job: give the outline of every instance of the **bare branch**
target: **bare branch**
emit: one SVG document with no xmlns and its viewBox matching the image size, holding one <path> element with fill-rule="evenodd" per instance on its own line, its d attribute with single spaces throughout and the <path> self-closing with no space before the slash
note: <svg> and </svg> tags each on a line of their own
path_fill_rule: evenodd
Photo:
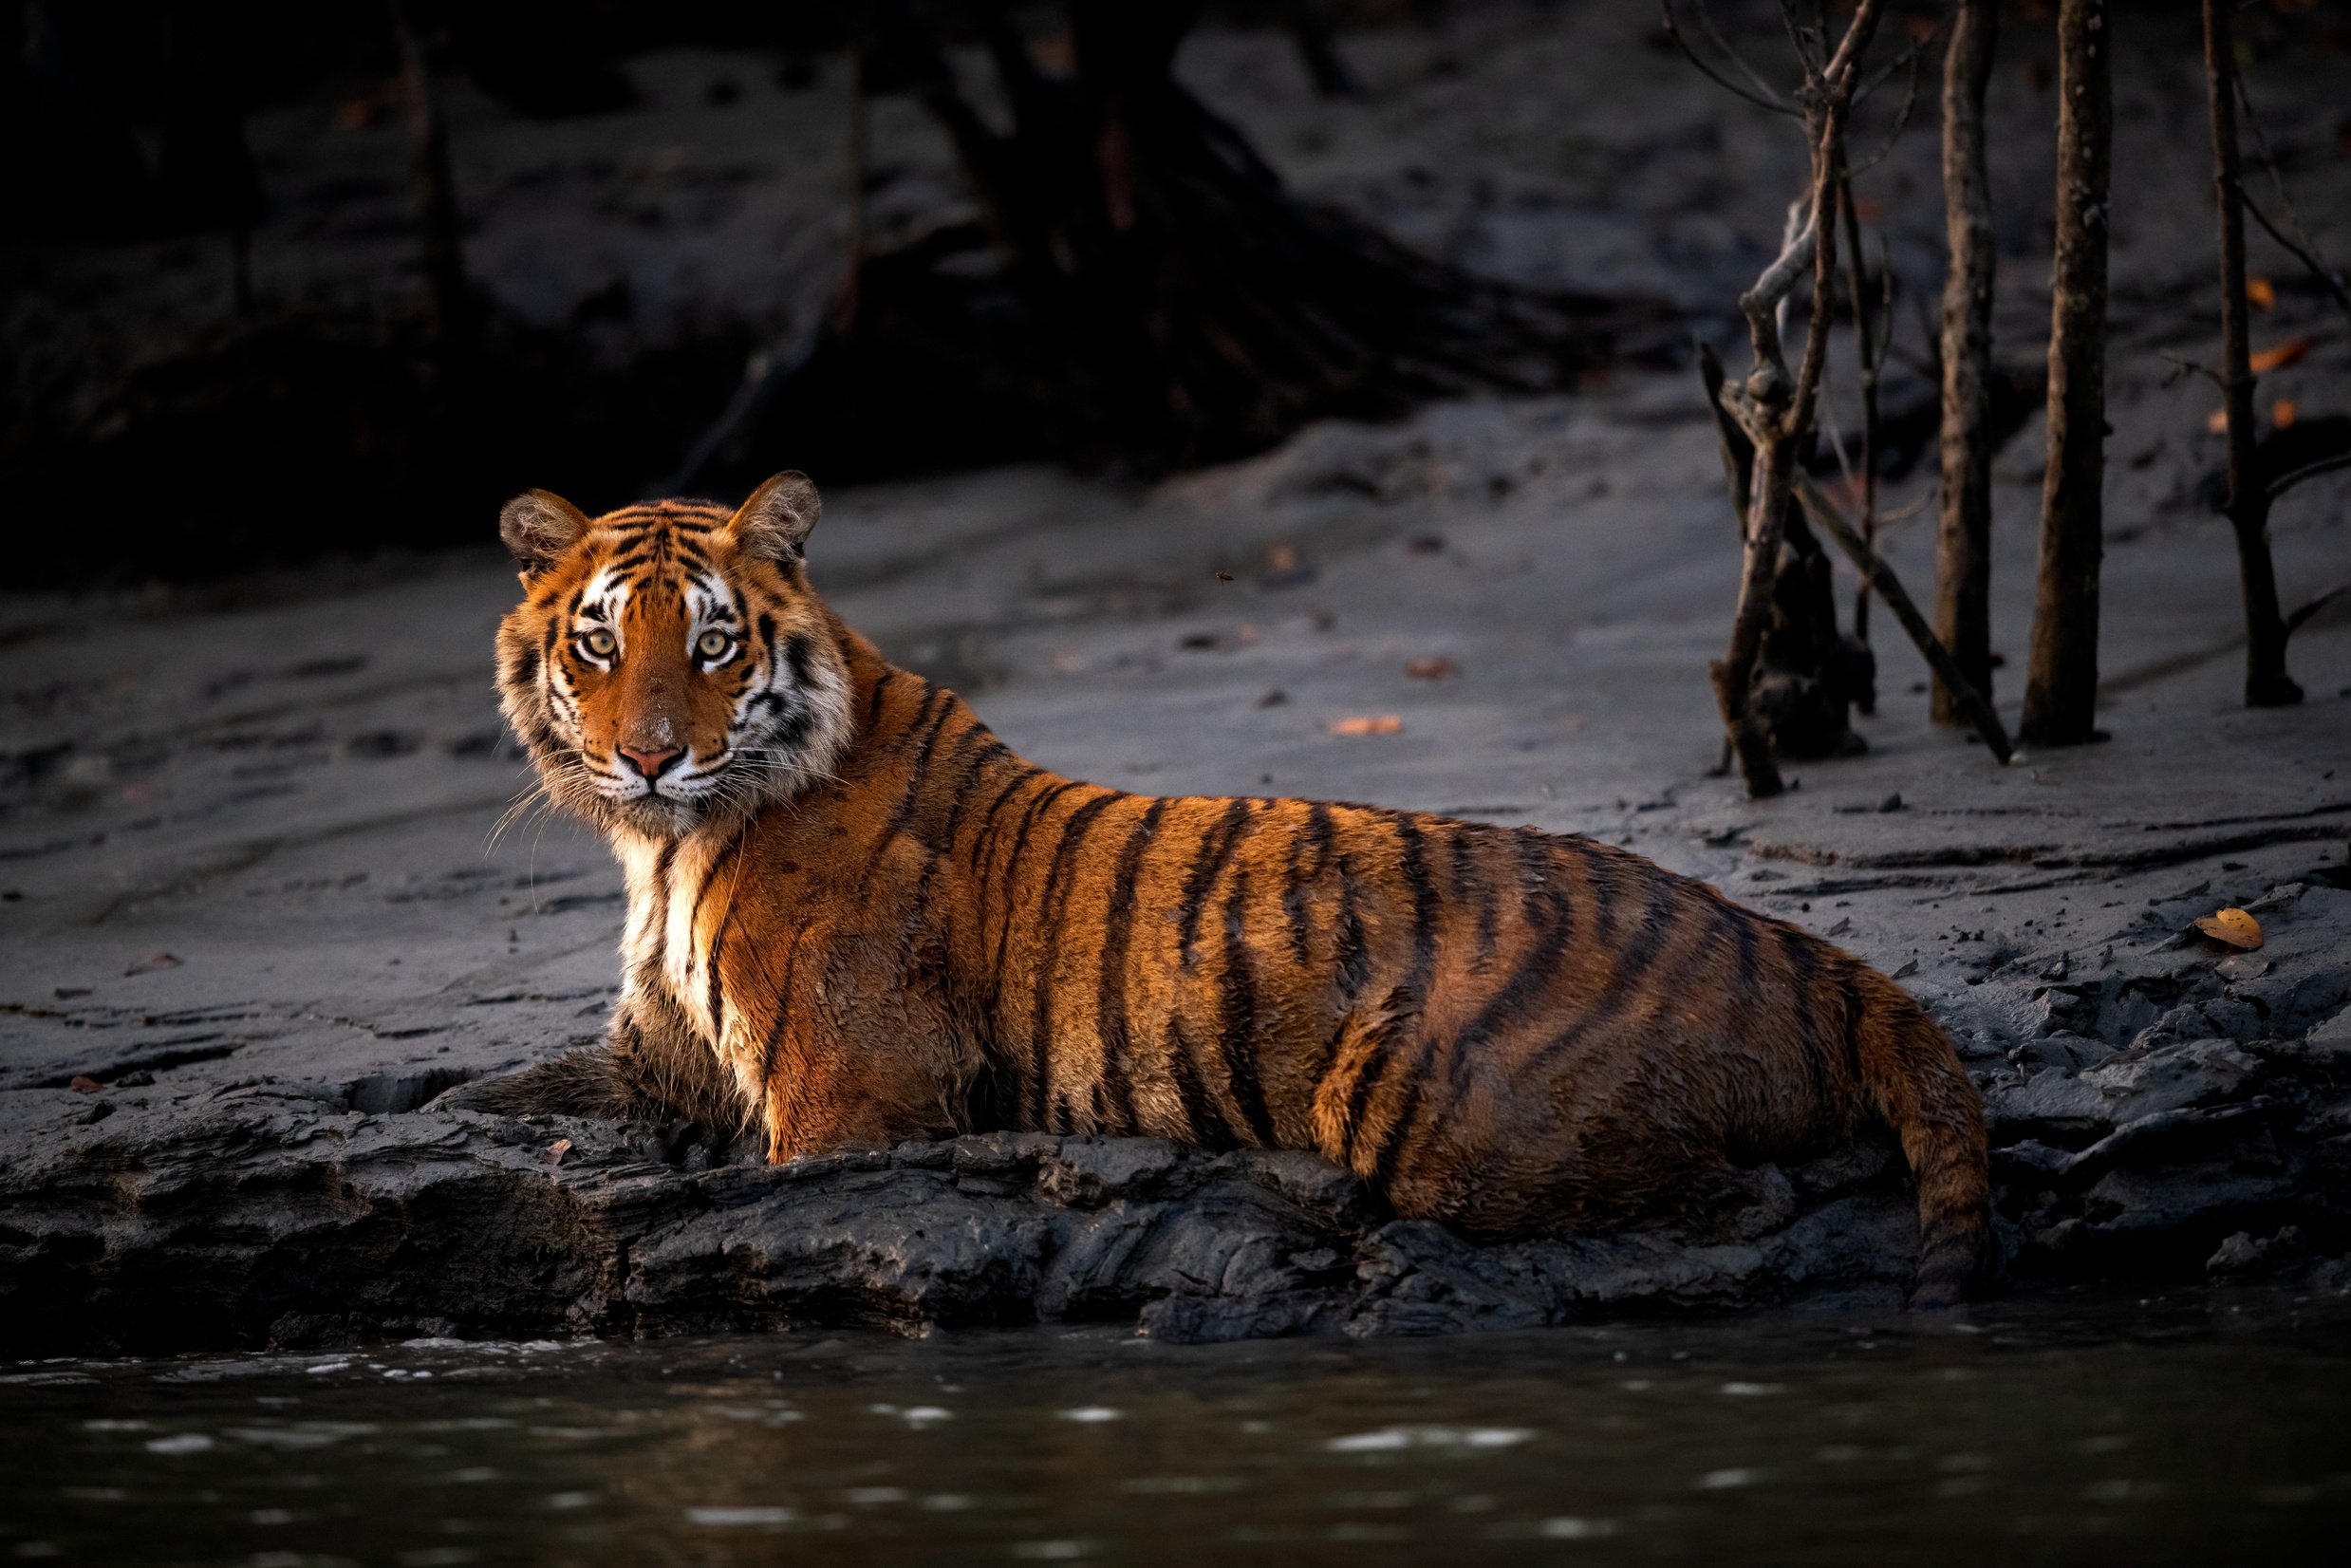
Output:
<svg viewBox="0 0 2351 1568">
<path fill-rule="evenodd" d="M 2351 316 L 2351 290 L 2346 290 L 2342 273 L 2327 265 L 2293 205 L 2275 154 L 2250 101 L 2242 71 L 2234 72 L 2235 97 L 2243 111 L 2245 126 L 2251 132 L 2280 207 L 2300 243 L 2282 231 L 2240 187 L 2239 196 L 2245 209 L 2270 236 L 2296 257 L 2331 294 L 2347 316 Z"/>
<path fill-rule="evenodd" d="M 2289 472 L 2267 485 L 2267 495 L 2273 500 L 2301 484 L 2328 473 L 2351 467 L 2351 452 L 2343 452 L 2313 462 Z"/>
<path fill-rule="evenodd" d="M 2176 383 L 2181 377 L 2191 373 L 2202 376 L 2226 392 L 2228 384 L 2224 378 L 2205 364 L 2166 350 L 2158 350 L 2158 356 L 2174 365 L 2175 370 L 2165 378 L 2163 384 L 2167 387 Z"/>
<path fill-rule="evenodd" d="M 2347 290 L 2340 273 L 2330 271 L 2320 257 L 2289 236 L 2243 191 L 2240 183 L 2240 196 L 2244 209 L 2275 241 L 2291 253 L 2329 292 L 2347 316 L 2351 316 L 2351 290 Z"/>
<path fill-rule="evenodd" d="M 1745 102 L 1777 114 L 1797 118 L 1801 112 L 1794 106 L 1777 99 L 1761 96 L 1725 75 L 1697 53 L 1681 32 L 1676 23 L 1670 0 L 1660 0 L 1666 35 L 1702 74 Z M 1701 2 L 1700 13 L 1711 35 L 1713 29 Z M 1726 47 L 1724 51 L 1744 67 L 1745 62 Z M 1752 78 L 1756 74 L 1749 68 L 1748 73 Z"/>
<path fill-rule="evenodd" d="M 2287 616 L 2285 621 L 2285 628 L 2289 635 L 2319 613 L 2328 603 L 2351 591 L 2351 583 L 2338 585 L 2321 593 Z"/>
<path fill-rule="evenodd" d="M 1939 25 L 1935 32 L 1905 54 L 1910 66 L 1904 98 L 1893 124 L 1877 150 L 1849 171 L 1852 176 L 1864 173 L 1885 160 L 1907 129 L 1918 102 L 1922 73 L 1919 67 L 1925 43 L 1941 34 Z M 1857 104 L 1865 98 L 1869 89 L 1865 88 L 1855 97 Z"/>
<path fill-rule="evenodd" d="M 1766 310 L 1779 305 L 1812 266 L 1818 232 L 1817 208 L 1805 220 L 1794 236 L 1786 240 L 1783 251 L 1759 276 L 1757 283 L 1740 301 L 1742 309 L 1752 317 L 1757 310 Z"/>
<path fill-rule="evenodd" d="M 1807 92 L 1818 85 L 1819 75 L 1819 64 L 1807 40 L 1807 29 L 1799 18 L 1792 0 L 1781 0 L 1780 9 L 1791 45 L 1805 71 Z"/>
<path fill-rule="evenodd" d="M 1694 0 L 1702 26 L 1718 49 L 1736 64 L 1766 97 L 1779 101 L 1784 99 L 1784 93 L 1763 77 L 1726 40 L 1715 23 L 1707 0 Z"/>
<path fill-rule="evenodd" d="M 2012 760 L 2013 748 L 2003 724 L 1989 703 L 1969 681 L 1948 648 L 1937 638 L 1888 565 L 1870 548 L 1806 474 L 1794 474 L 1791 487 L 1808 515 L 1832 536 L 1894 613 L 1934 671 L 1949 684 L 1960 706 L 2002 764 Z"/>
</svg>

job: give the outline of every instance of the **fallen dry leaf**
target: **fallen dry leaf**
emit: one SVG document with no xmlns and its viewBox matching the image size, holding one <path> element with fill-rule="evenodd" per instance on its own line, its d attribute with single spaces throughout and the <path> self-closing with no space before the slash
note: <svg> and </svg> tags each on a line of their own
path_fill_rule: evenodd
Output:
<svg viewBox="0 0 2351 1568">
<path fill-rule="evenodd" d="M 1407 676 L 1417 680 L 1440 681 L 1456 677 L 1461 673 L 1458 665 L 1448 658 L 1436 657 L 1411 661 L 1405 665 Z"/>
<path fill-rule="evenodd" d="M 87 1094 L 101 1092 L 105 1086 L 100 1082 L 85 1075 L 75 1075 L 69 1079 L 68 1088 L 77 1092 Z"/>
<path fill-rule="evenodd" d="M 2292 400 L 2279 399 L 2273 402 L 2271 413 L 2273 425 L 2280 429 L 2290 427 L 2295 423 L 2298 417 L 2298 406 Z"/>
<path fill-rule="evenodd" d="M 2254 353 L 2249 358 L 2249 368 L 2256 373 L 2265 373 L 2289 366 L 2302 362 L 2315 341 L 2310 336 L 2300 336 Z"/>
<path fill-rule="evenodd" d="M 178 967 L 183 961 L 174 954 L 167 952 L 158 952 L 139 961 L 123 972 L 126 976 Z"/>
<path fill-rule="evenodd" d="M 2258 920 L 2242 908 L 2227 907 L 2192 922 L 2194 928 L 2209 938 L 2243 951 L 2257 950 L 2264 944 L 2265 938 Z"/>
<path fill-rule="evenodd" d="M 565 1155 L 574 1147 L 572 1141 L 568 1138 L 561 1138 L 550 1145 L 543 1152 L 542 1159 L 550 1166 L 560 1165 Z"/>
<path fill-rule="evenodd" d="M 2248 279 L 2246 290 L 2248 300 L 2256 307 L 2265 310 L 2274 308 L 2276 301 L 2275 287 L 2267 277 L 2254 276 Z"/>
<path fill-rule="evenodd" d="M 2227 414 L 2225 409 L 2215 410 L 2208 417 L 2207 430 L 2215 434 L 2225 433 L 2227 426 Z"/>
<path fill-rule="evenodd" d="M 1217 580 L 1225 583 L 1230 583 L 1235 580 L 1234 575 L 1229 572 L 1219 570 L 1214 573 Z"/>
<path fill-rule="evenodd" d="M 1276 543 L 1268 549 L 1268 566 L 1275 571 L 1288 571 L 1296 569 L 1298 563 L 1297 553 L 1293 546 L 1285 543 Z"/>
<path fill-rule="evenodd" d="M 1351 716 L 1334 720 L 1330 727 L 1331 734 L 1338 736 L 1381 735 L 1402 733 L 1403 723 L 1400 716 L 1390 715 Z"/>
</svg>

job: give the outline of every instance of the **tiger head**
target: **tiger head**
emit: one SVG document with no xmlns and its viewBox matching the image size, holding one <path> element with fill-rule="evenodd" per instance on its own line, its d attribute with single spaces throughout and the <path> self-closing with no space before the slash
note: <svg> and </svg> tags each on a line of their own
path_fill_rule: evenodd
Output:
<svg viewBox="0 0 2351 1568">
<path fill-rule="evenodd" d="M 817 492 L 804 475 L 788 471 L 769 480 L 738 510 L 678 500 L 631 506 L 592 519 L 557 495 L 531 490 L 503 508 L 500 533 L 520 564 L 525 599 L 503 619 L 498 638 L 501 703 L 552 799 L 605 828 L 675 838 L 714 818 L 747 813 L 829 776 L 849 734 L 849 679 L 834 620 L 807 583 L 802 548 L 821 511 Z"/>
</svg>

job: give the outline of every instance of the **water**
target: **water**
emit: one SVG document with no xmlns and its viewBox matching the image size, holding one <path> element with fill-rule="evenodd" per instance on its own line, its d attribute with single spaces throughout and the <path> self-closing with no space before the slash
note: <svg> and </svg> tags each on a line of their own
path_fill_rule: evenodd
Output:
<svg viewBox="0 0 2351 1568">
<path fill-rule="evenodd" d="M 1102 1332 L 988 1332 L 915 1340 L 793 1335 L 572 1346 L 420 1342 L 364 1353 L 140 1362 L 0 1364 L 0 1545 L 18 1560 L 256 1565 L 527 1563 L 1649 1561 L 1726 1560 L 1818 1564 L 2218 1561 L 2332 1548 L 2351 1522 L 2351 1310 L 2272 1296 L 2215 1297 L 2085 1298 L 1990 1308 L 1967 1326 L 1796 1316 L 1405 1342 L 1170 1347 Z"/>
</svg>

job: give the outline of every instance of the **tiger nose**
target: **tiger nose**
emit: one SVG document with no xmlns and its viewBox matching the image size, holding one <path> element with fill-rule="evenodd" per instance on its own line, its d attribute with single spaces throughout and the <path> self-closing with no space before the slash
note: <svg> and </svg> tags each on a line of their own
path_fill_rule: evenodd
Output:
<svg viewBox="0 0 2351 1568">
<path fill-rule="evenodd" d="M 651 750 L 641 750 L 622 745 L 616 749 L 633 764 L 642 776 L 649 780 L 657 779 L 666 768 L 683 755 L 682 749 L 674 747 Z"/>
</svg>

